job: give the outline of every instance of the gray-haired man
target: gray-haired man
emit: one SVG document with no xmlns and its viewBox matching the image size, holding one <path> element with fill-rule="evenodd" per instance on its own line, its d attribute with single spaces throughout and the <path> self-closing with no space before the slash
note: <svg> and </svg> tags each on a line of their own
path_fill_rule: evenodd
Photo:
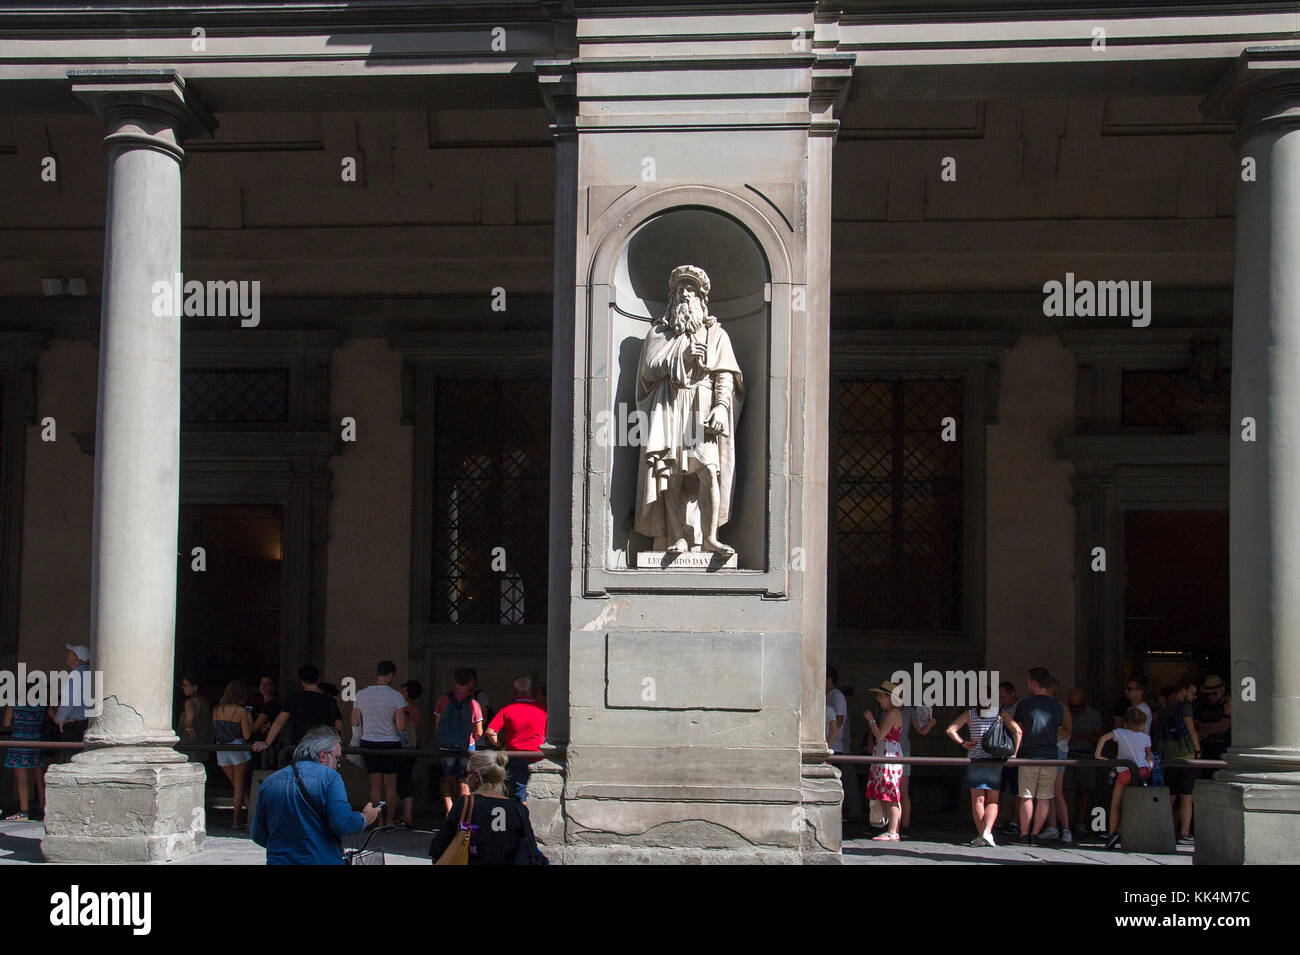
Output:
<svg viewBox="0 0 1300 955">
<path fill-rule="evenodd" d="M 267 865 L 342 865 L 344 861 L 340 838 L 360 831 L 375 821 L 381 811 L 369 803 L 359 812 L 354 811 L 348 802 L 343 781 L 337 770 L 341 755 L 341 740 L 336 730 L 328 727 L 316 727 L 307 732 L 297 746 L 290 764 L 267 777 L 260 786 L 251 831 L 253 842 L 267 848 Z"/>
</svg>

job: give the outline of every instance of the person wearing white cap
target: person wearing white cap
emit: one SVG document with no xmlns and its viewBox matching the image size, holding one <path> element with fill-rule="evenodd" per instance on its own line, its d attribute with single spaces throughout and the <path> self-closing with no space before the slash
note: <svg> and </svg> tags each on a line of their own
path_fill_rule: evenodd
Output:
<svg viewBox="0 0 1300 955">
<path fill-rule="evenodd" d="M 67 667 L 71 670 L 60 694 L 60 705 L 55 712 L 54 719 L 60 730 L 60 740 L 66 742 L 82 742 L 89 722 L 86 713 L 86 681 L 89 676 L 90 649 L 84 645 L 65 644 L 68 652 L 65 661 Z M 70 758 L 72 752 L 65 752 L 65 757 Z"/>
</svg>

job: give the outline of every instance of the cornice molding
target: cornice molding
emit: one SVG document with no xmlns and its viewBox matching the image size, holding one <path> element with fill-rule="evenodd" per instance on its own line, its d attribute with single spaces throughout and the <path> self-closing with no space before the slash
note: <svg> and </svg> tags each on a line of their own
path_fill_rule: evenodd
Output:
<svg viewBox="0 0 1300 955">
<path fill-rule="evenodd" d="M 1138 434 L 1104 434 L 1070 435 L 1060 438 L 1056 443 L 1057 458 L 1072 461 L 1082 472 L 1112 472 L 1116 466 L 1182 466 L 1201 465 L 1228 467 L 1229 433 L 1210 434 L 1168 435 Z"/>
<path fill-rule="evenodd" d="M 1058 333 L 1062 342 L 1075 355 L 1077 363 L 1084 366 L 1102 363 L 1111 363 L 1130 370 L 1189 366 L 1193 356 L 1190 345 L 1197 338 L 1213 336 L 1219 340 L 1220 365 L 1227 367 L 1231 366 L 1232 327 L 1202 327 L 1197 328 L 1149 328 L 1139 333 L 1126 329 L 1066 330 Z"/>
<path fill-rule="evenodd" d="M 388 336 L 389 347 L 400 352 L 406 363 L 431 369 L 435 374 L 455 377 L 486 376 L 549 376 L 551 372 L 551 337 L 549 331 L 480 332 L 439 329 L 398 333 Z"/>
<path fill-rule="evenodd" d="M 1020 336 L 1018 332 L 1001 330 L 985 331 L 943 330 L 939 331 L 862 329 L 848 330 L 832 330 L 830 347 L 831 367 L 836 370 L 921 370 L 964 369 L 974 365 L 997 365 L 1002 352 L 1013 347 Z"/>
</svg>

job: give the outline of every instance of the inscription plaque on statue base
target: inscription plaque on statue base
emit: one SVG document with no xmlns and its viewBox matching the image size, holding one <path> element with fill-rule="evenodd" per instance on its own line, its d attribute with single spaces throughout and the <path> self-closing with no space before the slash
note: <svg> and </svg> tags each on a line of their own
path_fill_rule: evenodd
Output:
<svg viewBox="0 0 1300 955">
<path fill-rule="evenodd" d="M 662 569 L 712 571 L 722 569 L 737 569 L 738 559 L 736 554 L 725 555 L 708 552 L 689 552 L 674 554 L 663 551 L 645 551 L 637 553 L 637 569 Z"/>
</svg>

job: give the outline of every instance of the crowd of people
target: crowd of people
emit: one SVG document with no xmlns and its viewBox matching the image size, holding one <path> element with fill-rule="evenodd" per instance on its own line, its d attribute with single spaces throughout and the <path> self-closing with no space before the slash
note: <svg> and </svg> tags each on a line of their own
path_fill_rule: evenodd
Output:
<svg viewBox="0 0 1300 955">
<path fill-rule="evenodd" d="M 299 670 L 299 690 L 280 699 L 274 677 L 262 676 L 255 699 L 240 681 L 229 682 L 215 708 L 209 708 L 196 677 L 187 673 L 180 684 L 185 701 L 177 717 L 177 734 L 183 742 L 226 744 L 236 748 L 217 750 L 217 763 L 231 783 L 234 794 L 232 825 L 244 829 L 251 761 L 261 758 L 265 769 L 276 768 L 260 784 L 252 829 L 253 840 L 267 848 L 267 864 L 342 864 L 341 839 L 374 823 L 413 828 L 415 757 L 397 751 L 420 748 L 422 684 L 414 679 L 395 686 L 397 667 L 391 660 L 380 660 L 376 666 L 374 683 L 356 692 L 350 715 L 351 745 L 363 751 L 359 756 L 342 756 L 344 725 L 337 687 L 322 681 L 318 668 L 307 664 Z M 437 699 L 433 711 L 432 737 L 439 754 L 445 822 L 431 844 L 436 847 L 450 824 L 454 832 L 460 816 L 474 836 L 470 864 L 508 860 L 534 863 L 540 859 L 525 809 L 530 760 L 507 757 L 506 752 L 539 752 L 546 735 L 546 709 L 527 675 L 514 680 L 515 698 L 495 713 L 472 668 L 455 669 L 451 687 Z M 367 775 L 370 799 L 359 812 L 351 809 L 339 766 L 344 759 L 359 759 Z M 190 759 L 207 760 L 209 749 L 189 749 Z M 491 825 L 483 827 L 477 817 L 488 812 Z"/>
<path fill-rule="evenodd" d="M 6 705 L 0 718 L 0 726 L 10 734 L 11 741 L 82 742 L 89 724 L 86 708 L 86 681 L 90 679 L 90 649 L 84 645 L 66 644 L 65 664 L 68 672 L 66 682 L 60 687 L 57 706 L 24 705 Z M 48 764 L 70 758 L 72 753 L 69 749 L 56 752 L 32 748 L 10 747 L 5 750 L 4 767 L 14 771 L 19 808 L 3 816 L 6 821 L 43 820 L 45 808 L 45 769 Z"/>
<path fill-rule="evenodd" d="M 945 732 L 969 757 L 964 777 L 976 833 L 971 845 L 995 846 L 1001 809 L 1001 833 L 1031 846 L 1044 839 L 1069 843 L 1090 828 L 1093 806 L 1109 787 L 1105 846 L 1119 845 L 1124 788 L 1156 782 L 1169 786 L 1178 842 L 1192 843 L 1192 796 L 1195 779 L 1214 771 L 1165 762 L 1222 758 L 1231 741 L 1231 702 L 1224 680 L 1211 674 L 1200 686 L 1186 677 L 1152 696 L 1146 677 L 1137 673 L 1128 679 L 1109 728 L 1077 687 L 1061 698 L 1061 686 L 1046 669 L 1033 667 L 1026 675 L 1027 696 L 1021 700 L 1012 681 L 1001 683 L 997 704 L 960 710 Z M 275 677 L 263 675 L 254 693 L 240 681 L 229 681 L 215 706 L 210 705 L 195 674 L 183 673 L 176 732 L 192 760 L 207 762 L 212 751 L 199 744 L 219 744 L 215 761 L 233 787 L 232 826 L 245 829 L 253 760 L 272 772 L 260 785 L 252 837 L 268 849 L 268 863 L 343 862 L 340 839 L 375 822 L 412 828 L 414 758 L 394 752 L 420 744 L 422 684 L 411 679 L 395 687 L 396 665 L 385 659 L 377 664 L 374 683 L 356 693 L 351 712 L 352 743 L 368 776 L 370 800 L 360 812 L 351 810 L 341 775 L 343 720 L 338 690 L 311 664 L 299 668 L 297 691 L 281 698 Z M 503 752 L 539 752 L 546 736 L 545 688 L 536 694 L 529 676 L 515 679 L 513 701 L 494 713 L 473 669 L 461 666 L 434 705 L 432 735 L 440 757 L 444 819 L 429 848 L 434 859 L 442 858 L 458 833 L 473 833 L 470 863 L 544 861 L 532 837 L 526 806 L 530 761 Z M 913 739 L 928 735 L 938 723 L 931 706 L 898 706 L 898 686 L 886 681 L 870 689 L 876 707 L 863 713 L 867 728 L 856 751 L 850 727 L 850 687 L 840 687 L 835 667 L 826 668 L 826 740 L 833 753 L 868 752 L 878 757 L 911 756 Z M 852 764 L 842 764 L 846 818 L 859 817 L 866 797 L 880 841 L 894 842 L 908 834 L 912 815 L 909 781 L 917 772 L 902 763 L 877 762 L 860 782 Z M 89 648 L 68 644 L 69 678 L 58 707 L 6 706 L 0 719 L 13 740 L 80 741 L 89 723 L 77 685 L 89 676 Z M 15 772 L 19 807 L 4 818 L 21 821 L 43 815 L 46 751 L 10 746 L 3 765 Z M 1137 768 L 1118 766 L 1103 778 L 1106 766 L 1003 765 L 1008 755 L 1027 760 L 1119 758 Z"/>
<path fill-rule="evenodd" d="M 1120 843 L 1123 792 L 1129 785 L 1168 785 L 1177 843 L 1194 843 L 1192 797 L 1195 779 L 1213 774 L 1214 768 L 1189 767 L 1173 761 L 1222 759 L 1230 744 L 1231 703 L 1224 680 L 1212 674 L 1198 687 L 1189 677 L 1159 691 L 1149 703 L 1149 685 L 1142 673 L 1129 677 L 1108 729 L 1100 712 L 1088 704 L 1082 689 L 1072 689 L 1062 698 L 1060 683 L 1044 668 L 1032 668 L 1026 675 L 1027 696 L 1021 700 L 1012 681 L 1001 682 L 997 703 L 960 710 L 947 726 L 946 736 L 964 749 L 969 760 L 963 777 L 976 834 L 970 845 L 996 847 L 995 831 L 1031 846 L 1047 839 L 1067 844 L 1091 835 L 1094 803 L 1107 807 L 1104 846 L 1115 849 Z M 869 802 L 871 822 L 881 830 L 875 841 L 897 841 L 910 830 L 912 811 L 908 785 L 915 767 L 880 761 L 871 765 L 864 788 L 852 764 L 841 763 L 846 818 L 859 818 L 864 797 Z M 937 723 L 930 706 L 897 706 L 899 687 L 887 680 L 869 690 L 877 706 L 864 712 L 868 728 L 857 751 L 880 757 L 911 755 L 911 739 L 929 734 Z M 833 754 L 853 754 L 848 698 L 853 689 L 840 686 L 835 667 L 827 667 L 826 737 Z M 1025 760 L 1124 760 L 1137 768 L 1022 764 L 1008 768 L 1006 758 Z M 1000 737 L 994 752 L 986 751 L 990 739 Z M 1109 788 L 1109 802 L 1101 801 Z"/>
</svg>

